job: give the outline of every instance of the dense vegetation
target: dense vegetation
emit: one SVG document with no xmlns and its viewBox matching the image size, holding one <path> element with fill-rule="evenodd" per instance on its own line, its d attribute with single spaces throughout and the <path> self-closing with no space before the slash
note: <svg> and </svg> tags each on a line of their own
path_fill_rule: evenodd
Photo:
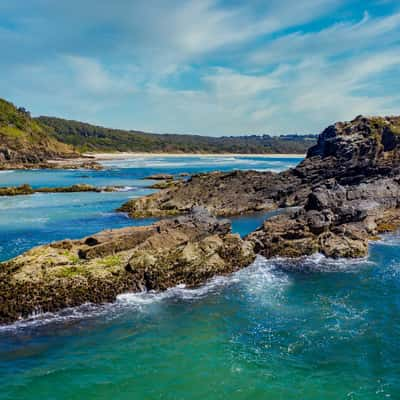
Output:
<svg viewBox="0 0 400 400">
<path fill-rule="evenodd" d="M 42 161 L 52 157 L 73 155 L 73 150 L 70 146 L 60 142 L 50 133 L 48 128 L 43 126 L 37 121 L 31 118 L 29 112 L 22 108 L 17 108 L 11 103 L 0 98 L 0 162 L 10 162 L 33 163 Z"/>
<path fill-rule="evenodd" d="M 129 131 L 106 128 L 76 121 L 50 117 L 40 117 L 36 120 L 42 125 L 47 127 L 58 140 L 71 145 L 83 152 L 92 151 L 110 152 L 117 151 L 156 152 L 208 153 L 305 153 L 310 146 L 315 144 L 317 136 L 311 135 L 302 136 L 298 135 L 287 135 L 272 137 L 268 135 L 255 135 L 235 137 L 213 137 L 194 135 L 160 134 L 147 133 L 138 131 Z"/>
<path fill-rule="evenodd" d="M 268 135 L 259 136 L 255 135 L 236 137 L 211 137 L 195 135 L 160 134 L 121 130 L 106 128 L 85 123 L 50 117 L 32 118 L 29 112 L 22 108 L 18 108 L 8 101 L 0 99 L 0 167 L 4 168 L 12 164 L 34 164 L 58 157 L 76 157 L 78 152 L 114 152 L 119 151 L 142 152 L 207 153 L 303 153 L 316 142 L 316 136 L 312 135 L 303 136 L 291 135 L 272 137 Z"/>
</svg>

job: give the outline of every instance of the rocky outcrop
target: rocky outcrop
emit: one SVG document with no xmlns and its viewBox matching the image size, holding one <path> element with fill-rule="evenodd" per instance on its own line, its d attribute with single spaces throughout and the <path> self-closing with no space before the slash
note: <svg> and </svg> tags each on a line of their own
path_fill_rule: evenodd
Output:
<svg viewBox="0 0 400 400">
<path fill-rule="evenodd" d="M 222 216 L 230 216 L 253 212 L 270 210 L 282 206 L 299 204 L 306 199 L 307 189 L 302 193 L 300 179 L 294 176 L 290 171 L 280 174 L 269 172 L 245 171 L 233 171 L 231 172 L 217 172 L 194 175 L 186 181 L 181 182 L 154 194 L 129 201 L 122 206 L 119 211 L 126 212 L 132 217 L 141 217 L 174 215 L 187 213 L 195 206 L 201 206 L 206 208 L 215 215 Z"/>
<path fill-rule="evenodd" d="M 225 220 L 218 221 L 202 210 L 195 209 L 191 215 L 162 221 L 150 226 L 140 227 L 132 227 L 107 231 L 79 240 L 67 240 L 35 248 L 7 262 L 0 264 L 0 323 L 8 323 L 36 312 L 56 311 L 65 307 L 76 306 L 87 302 L 100 303 L 113 301 L 119 293 L 149 290 L 163 290 L 179 284 L 190 286 L 198 285 L 215 275 L 230 273 L 251 263 L 255 257 L 252 247 L 252 243 L 243 241 L 239 236 L 230 233 L 230 222 Z"/>
<path fill-rule="evenodd" d="M 360 116 L 351 122 L 337 123 L 325 129 L 319 137 L 317 145 L 309 150 L 306 159 L 292 171 L 301 181 L 303 185 L 308 185 L 311 189 L 305 205 L 294 213 L 277 217 L 265 222 L 259 230 L 249 235 L 248 239 L 255 243 L 258 252 L 268 257 L 277 256 L 295 257 L 319 252 L 330 257 L 361 257 L 367 255 L 369 241 L 381 233 L 399 228 L 400 205 L 400 117 L 376 117 L 368 118 Z"/>
<path fill-rule="evenodd" d="M 192 206 L 199 205 L 207 208 L 216 215 L 227 216 L 287 206 L 302 206 L 314 186 L 329 182 L 336 182 L 343 185 L 355 185 L 369 178 L 395 176 L 399 174 L 400 160 L 400 117 L 359 117 L 352 121 L 336 123 L 323 131 L 319 137 L 317 144 L 309 150 L 306 159 L 293 169 L 280 173 L 249 171 L 237 171 L 226 173 L 219 172 L 215 173 L 196 175 L 179 185 L 142 198 L 131 200 L 119 208 L 133 217 L 159 216 L 186 213 Z"/>
<path fill-rule="evenodd" d="M 38 311 L 53 311 L 87 302 L 100 303 L 114 300 L 119 293 L 147 290 L 162 290 L 180 283 L 195 287 L 214 275 L 229 273 L 250 264 L 258 254 L 268 257 L 299 257 L 319 252 L 329 257 L 361 257 L 367 254 L 369 241 L 377 238 L 380 233 L 392 231 L 400 225 L 400 117 L 376 118 L 359 117 L 350 122 L 334 124 L 321 134 L 317 145 L 310 149 L 306 159 L 294 169 L 277 174 L 269 172 L 240 171 L 194 175 L 186 181 L 177 182 L 155 194 L 130 201 L 119 209 L 134 217 L 188 214 L 159 222 L 147 227 L 133 227 L 103 232 L 80 240 L 59 242 L 35 248 L 16 258 L 0 265 L 0 323 L 10 322 Z M 210 216 L 206 210 L 216 215 L 224 216 L 297 205 L 294 210 L 272 218 L 244 239 L 230 233 L 230 222 Z"/>
<path fill-rule="evenodd" d="M 321 186 L 311 192 L 304 207 L 291 213 L 278 216 L 264 222 L 262 227 L 249 235 L 246 239 L 255 244 L 255 251 L 268 258 L 276 256 L 297 257 L 308 255 L 318 252 L 332 258 L 345 257 L 362 257 L 367 255 L 368 249 L 368 241 L 375 238 L 380 233 L 396 229 L 399 225 L 398 221 L 400 216 L 400 187 L 398 178 L 388 178 L 384 179 L 376 179 L 353 186 L 342 186 L 336 183 L 333 187 Z"/>
<path fill-rule="evenodd" d="M 309 149 L 306 159 L 294 169 L 294 173 L 305 183 L 315 184 L 331 179 L 341 184 L 348 185 L 355 185 L 369 178 L 382 176 L 386 177 L 395 176 L 400 173 L 400 117 L 366 117 L 360 116 L 349 122 L 339 122 L 327 128 L 320 134 L 317 144 Z"/>
<path fill-rule="evenodd" d="M 120 208 L 134 217 L 186 213 L 194 204 L 204 206 L 212 213 L 225 216 L 280 207 L 295 206 L 301 207 L 295 212 L 278 216 L 268 221 L 256 232 L 249 236 L 248 240 L 254 243 L 258 252 L 267 257 L 280 256 L 295 257 L 320 252 L 331 257 L 358 257 L 366 255 L 368 248 L 368 240 L 384 230 L 395 229 L 398 225 L 400 166 L 400 117 L 358 117 L 352 121 L 334 124 L 322 132 L 316 145 L 309 150 L 306 159 L 295 168 L 278 174 L 252 171 L 237 171 L 229 173 L 214 173 L 195 176 L 179 185 L 142 198 L 131 200 Z M 388 215 L 396 222 L 390 222 Z"/>
</svg>

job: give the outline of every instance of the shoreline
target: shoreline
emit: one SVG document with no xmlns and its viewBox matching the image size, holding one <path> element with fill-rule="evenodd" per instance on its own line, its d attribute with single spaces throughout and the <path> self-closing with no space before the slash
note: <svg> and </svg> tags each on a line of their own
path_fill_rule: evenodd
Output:
<svg viewBox="0 0 400 400">
<path fill-rule="evenodd" d="M 114 160 L 131 158 L 136 157 L 204 157 L 225 157 L 229 156 L 248 157 L 257 156 L 255 157 L 274 158 L 304 158 L 307 154 L 275 153 L 156 153 L 134 152 L 120 152 L 118 153 L 84 153 L 83 156 L 85 157 L 89 157 L 95 160 Z"/>
<path fill-rule="evenodd" d="M 121 152 L 117 153 L 83 153 L 80 157 L 74 158 L 60 158 L 50 159 L 37 164 L 15 163 L 0 163 L 0 171 L 21 170 L 44 169 L 94 169 L 104 169 L 99 162 L 104 161 L 135 159 L 135 157 L 145 158 L 160 157 L 168 158 L 179 157 L 185 158 L 200 157 L 245 157 L 276 158 L 287 159 L 291 158 L 302 159 L 306 157 L 306 154 L 276 153 L 271 153 L 267 154 L 261 153 L 155 153 L 133 152 Z"/>
</svg>

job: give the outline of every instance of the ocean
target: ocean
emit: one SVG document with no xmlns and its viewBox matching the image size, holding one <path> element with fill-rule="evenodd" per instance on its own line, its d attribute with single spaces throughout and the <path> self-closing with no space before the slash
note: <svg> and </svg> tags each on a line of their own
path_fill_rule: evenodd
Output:
<svg viewBox="0 0 400 400">
<path fill-rule="evenodd" d="M 27 320 L 0 327 L 0 399 L 58 399 L 269 399 L 273 400 L 348 399 L 400 399 L 400 237 L 393 233 L 370 245 L 369 258 L 358 260 L 331 260 L 319 255 L 297 260 L 257 258 L 254 264 L 230 276 L 216 277 L 199 288 L 176 287 L 161 293 L 122 294 L 114 303 L 101 306 L 86 305 L 52 314 L 36 315 Z M 0 260 L 11 258 L 34 246 L 65 238 L 78 238 L 104 229 L 151 223 L 152 219 L 134 220 L 113 211 L 126 200 L 153 192 L 144 177 L 156 173 L 194 173 L 215 170 L 251 169 L 279 171 L 296 165 L 300 158 L 269 158 L 248 156 L 182 157 L 164 157 L 158 156 L 106 161 L 104 171 L 61 170 L 7 171 L 0 173 L 0 187 L 28 183 L 34 186 L 64 186 L 80 183 L 122 186 L 121 191 L 109 193 L 62 193 L 0 198 Z M 270 213 L 233 218 L 233 231 L 244 235 L 257 228 Z"/>
</svg>

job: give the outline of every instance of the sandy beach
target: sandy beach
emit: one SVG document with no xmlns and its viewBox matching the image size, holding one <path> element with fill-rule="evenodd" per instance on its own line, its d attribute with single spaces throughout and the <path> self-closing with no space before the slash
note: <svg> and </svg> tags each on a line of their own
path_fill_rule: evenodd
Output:
<svg viewBox="0 0 400 400">
<path fill-rule="evenodd" d="M 210 153 L 205 154 L 197 153 L 151 153 L 129 152 L 120 152 L 118 153 L 85 153 L 84 156 L 86 157 L 90 157 L 96 160 L 106 160 L 125 159 L 139 157 L 226 157 L 228 156 L 251 157 L 278 158 L 300 158 L 305 157 L 305 154 L 250 154 L 228 153 L 220 153 L 216 154 Z"/>
</svg>

